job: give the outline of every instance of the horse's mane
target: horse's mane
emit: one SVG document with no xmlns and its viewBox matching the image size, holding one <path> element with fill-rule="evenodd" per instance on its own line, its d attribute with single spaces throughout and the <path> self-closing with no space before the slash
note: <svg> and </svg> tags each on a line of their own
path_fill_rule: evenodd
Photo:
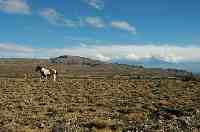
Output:
<svg viewBox="0 0 200 132">
<path fill-rule="evenodd" d="M 39 66 L 36 66 L 35 70 L 36 72 L 42 69 L 42 67 L 38 65 Z"/>
</svg>

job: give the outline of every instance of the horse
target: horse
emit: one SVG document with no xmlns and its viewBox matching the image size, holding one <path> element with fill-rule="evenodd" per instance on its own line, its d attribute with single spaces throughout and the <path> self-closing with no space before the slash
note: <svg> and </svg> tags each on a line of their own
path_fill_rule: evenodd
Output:
<svg viewBox="0 0 200 132">
<path fill-rule="evenodd" d="M 39 66 L 37 66 L 35 70 L 36 72 L 40 72 L 41 76 L 40 78 L 42 81 L 43 78 L 48 79 L 51 77 L 53 77 L 53 81 L 56 81 L 57 75 L 58 74 L 56 70 L 54 69 L 49 69 Z"/>
</svg>

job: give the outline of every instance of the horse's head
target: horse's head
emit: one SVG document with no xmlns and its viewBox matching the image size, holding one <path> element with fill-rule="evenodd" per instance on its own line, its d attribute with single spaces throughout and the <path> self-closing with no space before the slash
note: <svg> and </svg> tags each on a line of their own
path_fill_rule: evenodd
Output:
<svg viewBox="0 0 200 132">
<path fill-rule="evenodd" d="M 41 66 L 37 66 L 35 70 L 37 72 L 41 70 L 43 68 Z"/>
</svg>

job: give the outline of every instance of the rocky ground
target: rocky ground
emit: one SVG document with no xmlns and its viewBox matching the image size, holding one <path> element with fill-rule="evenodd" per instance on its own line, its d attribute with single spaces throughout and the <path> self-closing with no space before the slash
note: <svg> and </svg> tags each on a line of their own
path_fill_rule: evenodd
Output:
<svg viewBox="0 0 200 132">
<path fill-rule="evenodd" d="M 48 131 L 57 132 L 109 132 L 113 131 L 124 132 L 177 132 L 196 132 L 200 131 L 200 82 L 196 80 L 164 79 L 93 79 L 89 78 L 85 79 L 75 79 L 61 78 L 55 83 L 47 81 L 41 83 L 38 78 L 9 78 L 0 78 L 0 132 L 50 132 Z"/>
<path fill-rule="evenodd" d="M 158 68 L 150 69 L 139 66 L 133 66 L 121 64 L 113 64 L 105 63 L 81 57 L 66 56 L 62 56 L 51 60 L 23 59 L 0 59 L 0 132 L 116 132 L 196 132 L 200 131 L 200 78 L 184 70 L 168 69 L 164 70 Z M 58 72 L 58 81 L 54 83 L 50 81 L 39 82 L 39 73 L 35 73 L 35 67 L 38 65 L 55 68 Z"/>
</svg>

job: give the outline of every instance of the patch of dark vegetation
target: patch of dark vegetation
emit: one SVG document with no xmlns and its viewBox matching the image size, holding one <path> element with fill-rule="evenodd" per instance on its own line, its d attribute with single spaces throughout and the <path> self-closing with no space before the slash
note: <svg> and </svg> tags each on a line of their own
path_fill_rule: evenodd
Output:
<svg viewBox="0 0 200 132">
<path fill-rule="evenodd" d="M 184 81 L 199 81 L 200 79 L 199 77 L 192 74 L 188 75 L 186 75 L 181 77 L 181 80 Z"/>
</svg>

